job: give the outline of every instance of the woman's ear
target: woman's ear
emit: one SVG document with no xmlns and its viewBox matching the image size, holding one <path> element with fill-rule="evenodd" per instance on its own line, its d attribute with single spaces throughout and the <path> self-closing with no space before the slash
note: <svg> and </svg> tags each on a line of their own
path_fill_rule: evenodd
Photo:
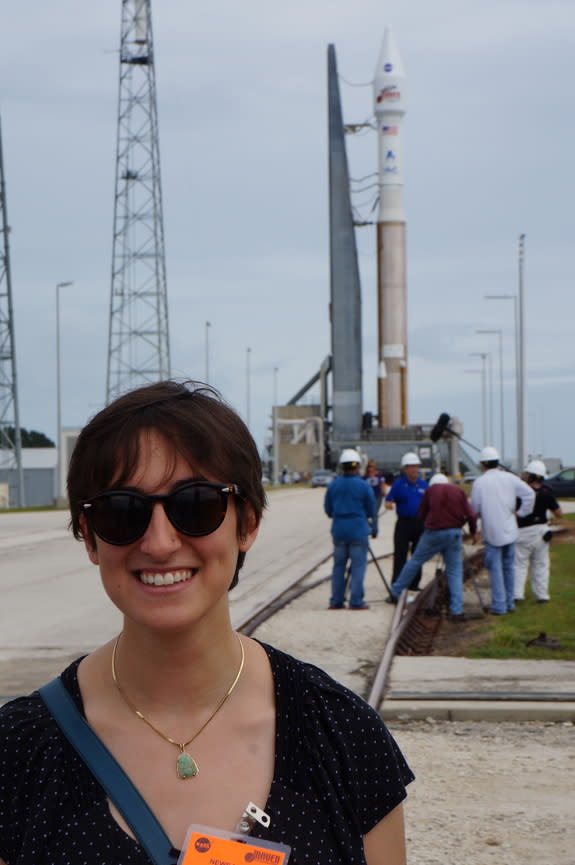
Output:
<svg viewBox="0 0 575 865">
<path fill-rule="evenodd" d="M 259 526 L 252 506 L 246 502 L 242 502 L 242 512 L 239 516 L 240 520 L 240 524 L 238 528 L 239 532 L 239 550 L 245 553 L 250 549 L 258 534 L 259 530 Z"/>
<path fill-rule="evenodd" d="M 95 565 L 99 565 L 99 559 L 95 537 L 89 528 L 85 517 L 82 513 L 79 518 L 80 526 L 82 537 L 86 551 L 91 562 Z"/>
</svg>

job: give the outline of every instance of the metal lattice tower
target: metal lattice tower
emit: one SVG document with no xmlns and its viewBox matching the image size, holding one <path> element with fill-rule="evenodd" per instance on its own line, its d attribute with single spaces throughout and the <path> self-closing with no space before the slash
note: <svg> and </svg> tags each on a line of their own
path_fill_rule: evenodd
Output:
<svg viewBox="0 0 575 865">
<path fill-rule="evenodd" d="M 130 388 L 169 377 L 170 371 L 167 296 L 154 59 L 151 14 L 151 0 L 123 0 L 121 38 L 112 272 L 106 402 Z"/>
<path fill-rule="evenodd" d="M 18 496 L 18 506 L 23 507 L 25 503 L 21 445 L 21 433 L 19 419 L 13 312 L 9 247 L 9 226 L 7 216 L 6 191 L 3 161 L 1 127 L 0 130 L 0 354 L 0 467 L 7 469 L 16 469 Z"/>
</svg>

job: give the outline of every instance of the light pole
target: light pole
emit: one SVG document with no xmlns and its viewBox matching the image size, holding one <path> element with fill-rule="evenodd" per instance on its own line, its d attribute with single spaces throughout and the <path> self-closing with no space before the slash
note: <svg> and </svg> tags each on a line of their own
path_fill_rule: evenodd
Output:
<svg viewBox="0 0 575 865">
<path fill-rule="evenodd" d="M 482 362 L 484 365 L 487 361 L 487 385 L 486 389 L 487 401 L 487 416 L 488 420 L 487 424 L 488 428 L 489 440 L 492 444 L 494 441 L 494 419 L 493 396 L 493 369 L 492 356 L 490 352 L 475 352 L 470 355 L 482 357 Z"/>
<path fill-rule="evenodd" d="M 273 369 L 273 396 L 272 419 L 273 449 L 273 472 L 272 483 L 275 487 L 278 481 L 279 467 L 279 447 L 278 434 L 277 411 L 277 388 L 278 368 L 276 365 Z"/>
<path fill-rule="evenodd" d="M 71 281 L 60 282 L 56 286 L 56 347 L 57 379 L 57 447 L 56 486 L 56 504 L 58 504 L 62 491 L 62 484 L 61 480 L 62 468 L 61 446 L 62 432 L 61 409 L 61 373 L 60 350 L 60 289 L 74 285 Z"/>
<path fill-rule="evenodd" d="M 205 323 L 205 380 L 206 384 L 209 384 L 209 331 L 211 324 L 208 320 Z"/>
<path fill-rule="evenodd" d="M 476 334 L 489 334 L 498 335 L 499 341 L 499 380 L 500 402 L 500 442 L 502 462 L 505 462 L 505 436 L 504 413 L 503 371 L 503 342 L 501 329 L 477 329 Z"/>
<path fill-rule="evenodd" d="M 472 352 L 469 356 L 477 356 L 481 358 L 482 362 L 482 388 L 484 416 L 483 429 L 483 446 L 487 443 L 488 420 L 489 415 L 489 431 L 490 441 L 492 441 L 492 400 L 491 396 L 492 392 L 491 373 L 491 355 L 487 352 Z M 489 357 L 489 389 L 487 386 L 487 360 Z"/>
<path fill-rule="evenodd" d="M 518 413 L 519 428 L 518 433 L 518 472 L 526 466 L 528 457 L 527 446 L 527 411 L 525 333 L 525 308 L 523 279 L 525 234 L 521 234 L 519 238 L 518 259 L 518 322 L 519 326 L 518 333 L 519 384 L 518 389 L 519 402 Z"/>
<path fill-rule="evenodd" d="M 246 418 L 248 429 L 250 426 L 250 373 L 251 375 L 250 365 L 251 349 L 249 346 L 246 350 Z"/>
<path fill-rule="evenodd" d="M 484 295 L 485 299 L 500 300 L 512 300 L 514 304 L 514 342 L 516 395 L 515 399 L 516 407 L 516 449 L 517 469 L 521 471 L 521 452 L 522 448 L 520 428 L 521 426 L 521 408 L 520 387 L 519 332 L 518 305 L 518 300 L 517 295 L 505 294 L 499 295 Z"/>
<path fill-rule="evenodd" d="M 480 370 L 476 369 L 468 369 L 463 371 L 469 374 L 479 374 L 482 378 L 481 384 L 482 426 L 482 435 L 483 443 L 485 442 L 487 437 L 486 412 L 485 382 L 485 373 L 483 369 Z"/>
</svg>

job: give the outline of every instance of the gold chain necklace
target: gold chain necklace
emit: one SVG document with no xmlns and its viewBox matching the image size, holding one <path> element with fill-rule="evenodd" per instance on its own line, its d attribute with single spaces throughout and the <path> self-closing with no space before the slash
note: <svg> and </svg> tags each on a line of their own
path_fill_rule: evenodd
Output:
<svg viewBox="0 0 575 865">
<path fill-rule="evenodd" d="M 226 692 L 207 719 L 193 735 L 187 741 L 180 743 L 160 731 L 133 703 L 122 689 L 117 677 L 115 663 L 117 649 L 121 634 L 116 638 L 113 649 L 111 665 L 112 677 L 119 693 L 130 709 L 154 731 L 166 741 L 178 747 L 180 751 L 176 765 L 177 776 L 183 780 L 194 777 L 199 773 L 198 764 L 190 754 L 186 752 L 186 748 L 195 740 L 220 710 L 237 685 L 244 667 L 245 656 L 243 643 L 236 634 L 240 647 L 241 655 L 240 665 L 234 679 Z"/>
</svg>

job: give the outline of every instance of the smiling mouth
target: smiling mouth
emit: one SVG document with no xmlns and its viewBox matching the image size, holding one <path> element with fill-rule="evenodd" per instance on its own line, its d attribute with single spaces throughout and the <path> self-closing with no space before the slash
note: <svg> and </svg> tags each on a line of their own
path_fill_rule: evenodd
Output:
<svg viewBox="0 0 575 865">
<path fill-rule="evenodd" d="M 198 568 L 187 569 L 162 573 L 156 572 L 147 572 L 141 571 L 137 573 L 138 579 L 146 585 L 159 586 L 167 586 L 182 582 L 188 582 L 197 573 Z"/>
</svg>

